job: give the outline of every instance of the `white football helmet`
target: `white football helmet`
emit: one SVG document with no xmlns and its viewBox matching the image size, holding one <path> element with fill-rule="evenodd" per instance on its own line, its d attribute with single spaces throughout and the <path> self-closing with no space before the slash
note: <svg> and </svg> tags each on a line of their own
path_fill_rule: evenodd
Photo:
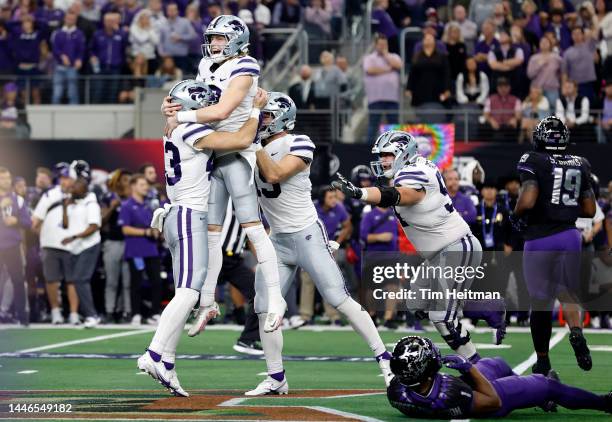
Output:
<svg viewBox="0 0 612 422">
<path fill-rule="evenodd" d="M 413 162 L 419 156 L 417 143 L 414 137 L 409 133 L 402 131 L 387 131 L 379 136 L 375 142 L 371 152 L 379 156 L 386 153 L 391 154 L 395 157 L 391 165 L 380 160 L 370 162 L 370 166 L 375 177 L 385 177 L 389 179 L 393 177 L 397 172 L 407 164 Z"/>
<path fill-rule="evenodd" d="M 204 32 L 204 44 L 202 44 L 202 51 L 203 57 L 211 60 L 215 63 L 219 63 L 227 59 L 242 53 L 246 53 L 248 49 L 250 33 L 248 28 L 242 19 L 232 15 L 221 15 L 212 20 Z M 226 37 L 227 43 L 220 53 L 213 53 L 211 47 L 212 35 L 220 35 Z"/>
<path fill-rule="evenodd" d="M 295 125 L 296 115 L 297 110 L 294 101 L 287 95 L 280 92 L 269 92 L 268 101 L 262 110 L 262 113 L 269 113 L 272 117 L 271 121 L 261 126 L 260 133 L 261 139 L 266 139 L 275 134 L 285 131 L 289 131 L 293 129 Z"/>
</svg>

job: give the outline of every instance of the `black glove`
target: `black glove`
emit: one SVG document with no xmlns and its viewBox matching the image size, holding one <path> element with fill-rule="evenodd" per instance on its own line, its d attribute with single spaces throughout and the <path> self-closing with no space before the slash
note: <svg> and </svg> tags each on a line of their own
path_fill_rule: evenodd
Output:
<svg viewBox="0 0 612 422">
<path fill-rule="evenodd" d="M 362 190 L 354 185 L 352 183 L 339 173 L 336 173 L 338 180 L 333 181 L 331 184 L 333 188 L 340 190 L 346 195 L 351 198 L 360 199 L 363 194 Z"/>
<path fill-rule="evenodd" d="M 510 222 L 513 228 L 518 232 L 523 232 L 527 227 L 527 225 L 525 221 L 520 217 L 519 217 L 514 214 L 510 214 L 509 217 Z"/>
</svg>

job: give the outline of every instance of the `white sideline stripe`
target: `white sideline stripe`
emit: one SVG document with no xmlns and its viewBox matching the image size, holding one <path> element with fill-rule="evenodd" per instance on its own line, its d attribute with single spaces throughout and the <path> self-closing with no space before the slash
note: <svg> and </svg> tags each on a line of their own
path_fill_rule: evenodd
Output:
<svg viewBox="0 0 612 422">
<path fill-rule="evenodd" d="M 534 351 L 528 359 L 516 366 L 513 370 L 517 374 L 521 375 L 537 361 L 537 355 Z M 552 350 L 558 343 L 562 341 L 568 331 L 565 328 L 565 330 L 557 332 L 551 339 L 549 343 L 549 350 Z"/>
<path fill-rule="evenodd" d="M 612 346 L 610 345 L 590 345 L 589 348 L 592 351 L 608 352 L 612 352 Z"/>
<path fill-rule="evenodd" d="M 364 416 L 353 413 L 336 410 L 321 406 L 302 406 L 309 409 L 315 410 L 326 413 L 336 416 L 340 416 L 348 418 L 351 418 L 366 422 L 383 422 L 382 420 L 371 417 Z"/>
<path fill-rule="evenodd" d="M 20 374 L 33 374 L 38 372 L 38 370 L 23 370 L 16 373 Z"/>
<path fill-rule="evenodd" d="M 155 328 L 149 328 L 149 329 L 130 331 L 125 332 L 99 336 L 76 340 L 58 343 L 51 344 L 17 351 L 16 353 L 29 353 L 52 349 L 75 345 L 95 342 L 118 338 L 148 333 L 155 330 Z"/>
</svg>

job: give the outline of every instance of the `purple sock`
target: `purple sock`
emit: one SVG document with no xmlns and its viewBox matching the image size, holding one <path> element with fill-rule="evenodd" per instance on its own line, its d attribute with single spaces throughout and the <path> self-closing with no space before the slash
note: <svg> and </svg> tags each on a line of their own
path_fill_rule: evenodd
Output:
<svg viewBox="0 0 612 422">
<path fill-rule="evenodd" d="M 159 362 L 161 359 L 161 355 L 149 349 L 148 348 L 148 352 L 150 356 L 155 362 Z"/>
<path fill-rule="evenodd" d="M 170 362 L 163 361 L 163 363 L 165 367 L 167 370 L 171 370 L 174 369 L 175 366 L 174 363 L 170 363 Z"/>
<path fill-rule="evenodd" d="M 283 381 L 284 377 L 285 370 L 282 371 L 277 373 L 270 374 L 268 375 L 274 379 L 279 382 Z"/>
<path fill-rule="evenodd" d="M 391 355 L 388 351 L 386 351 L 377 356 L 376 357 L 377 362 L 379 362 L 382 360 L 390 360 L 392 356 Z"/>
</svg>

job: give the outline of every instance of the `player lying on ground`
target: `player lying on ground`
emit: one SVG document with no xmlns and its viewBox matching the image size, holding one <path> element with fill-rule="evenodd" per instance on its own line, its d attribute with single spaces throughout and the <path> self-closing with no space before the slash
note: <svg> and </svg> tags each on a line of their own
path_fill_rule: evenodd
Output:
<svg viewBox="0 0 612 422">
<path fill-rule="evenodd" d="M 458 355 L 441 356 L 439 349 L 430 339 L 416 336 L 402 338 L 395 346 L 390 366 L 395 376 L 387 390 L 387 395 L 391 405 L 410 417 L 438 419 L 458 419 L 476 417 L 502 417 L 517 409 L 547 406 L 549 401 L 571 410 L 590 409 L 612 413 L 612 391 L 606 395 L 599 395 L 577 388 L 562 384 L 552 372 L 548 377 L 541 374 L 522 376 L 515 374 L 506 362 L 500 357 L 480 359 L 477 363 L 473 364 L 463 357 Z M 443 365 L 461 372 L 461 377 L 438 373 Z"/>
<path fill-rule="evenodd" d="M 339 174 L 339 180 L 332 182 L 333 186 L 343 191 L 348 196 L 380 207 L 393 207 L 397 218 L 401 224 L 406 235 L 421 256 L 428 260 L 430 266 L 475 267 L 481 264 L 482 249 L 478 239 L 473 236 L 468 225 L 455 210 L 445 187 L 442 177 L 435 164 L 418 154 L 416 141 L 410 134 L 400 131 L 388 131 L 378 137 L 371 152 L 381 158 L 370 163 L 375 176 L 393 180 L 393 186 L 358 188 Z M 479 357 L 468 332 L 460 322 L 462 302 L 448 297 L 442 305 L 438 304 L 429 313 L 429 318 L 448 345 L 458 353 L 476 362 Z M 430 281 L 417 280 L 414 284 L 422 288 L 431 288 L 439 291 L 468 289 L 474 278 L 468 278 L 462 283 L 457 284 L 454 279 L 441 277 L 430 286 Z M 505 312 L 502 306 L 477 316 L 497 330 L 497 343 L 501 342 L 505 333 Z M 408 303 L 408 307 L 421 314 L 428 309 L 429 303 L 420 303 L 416 309 L 414 303 Z"/>
<path fill-rule="evenodd" d="M 517 166 L 522 186 L 512 219 L 516 228 L 524 232 L 525 243 L 523 260 L 525 281 L 532 301 L 530 323 L 533 343 L 538 359 L 532 369 L 534 373 L 546 374 L 551 368 L 549 346 L 552 330 L 552 313 L 554 301 L 557 296 L 564 304 L 564 315 L 570 328 L 569 341 L 574 350 L 579 367 L 586 371 L 591 369 L 592 361 L 586 340 L 583 335 L 578 295 L 580 288 L 580 275 L 582 242 L 580 232 L 576 227 L 576 218 L 581 217 L 591 218 L 595 215 L 596 203 L 590 182 L 591 178 L 589 163 L 583 158 L 565 153 L 569 140 L 569 130 L 558 117 L 551 116 L 542 120 L 535 129 L 533 135 L 535 150 L 522 156 Z"/>
<path fill-rule="evenodd" d="M 311 199 L 311 183 L 309 177 L 315 146 L 308 136 L 287 133 L 294 128 L 296 113 L 295 104 L 289 96 L 278 92 L 272 92 L 263 111 L 263 123 L 260 134 L 264 148 L 257 151 L 257 184 L 261 207 L 271 228 L 271 239 L 278 255 L 281 291 L 285 295 L 294 281 L 298 266 L 308 273 L 325 301 L 336 308 L 346 317 L 353 328 L 367 343 L 377 360 L 387 383 L 390 379 L 389 355 L 369 315 L 349 294 L 342 274 L 334 258 L 324 226 L 318 219 L 318 215 Z M 266 297 L 267 291 L 264 272 L 258 267 L 256 273 L 255 287 L 256 291 L 255 310 L 260 319 L 260 335 L 267 365 L 268 377 L 254 389 L 244 394 L 251 396 L 271 394 L 288 394 L 288 385 L 282 361 L 283 337 L 281 329 L 270 333 L 261 330 L 262 322 L 266 320 Z"/>
<path fill-rule="evenodd" d="M 281 325 L 286 306 L 280 291 L 276 253 L 260 220 L 253 175 L 256 160 L 253 147 L 215 152 L 209 201 L 208 224 L 209 269 L 200 297 L 200 307 L 189 335 L 194 336 L 204 329 L 207 322 L 220 313 L 214 295 L 223 260 L 221 234 L 229 195 L 234 203 L 237 218 L 255 249 L 258 263 L 265 275 L 269 293 L 267 306 L 268 318 L 264 324 L 265 331 L 273 331 Z M 167 119 L 166 134 L 170 133 L 178 123 L 194 122 L 212 124 L 215 130 L 235 133 L 248 119 L 254 97 L 257 91 L 260 70 L 257 61 L 248 55 L 249 31 L 244 22 L 236 16 L 222 15 L 212 20 L 204 32 L 205 42 L 202 46 L 203 57 L 199 65 L 197 79 L 213 86 L 217 93 L 219 101 L 197 110 L 177 111 L 170 98 L 166 98 L 162 107 Z"/>
<path fill-rule="evenodd" d="M 172 133 L 171 137 L 164 137 L 164 155 L 167 192 L 170 204 L 162 209 L 156 210 L 151 226 L 162 231 L 168 243 L 172 257 L 175 286 L 175 295 L 162 313 L 157 330 L 147 350 L 138 360 L 137 366 L 140 370 L 149 374 L 176 395 L 189 396 L 181 387 L 175 371 L 175 353 L 185 322 L 197 301 L 206 276 L 208 265 L 208 248 L 201 246 L 207 244 L 207 216 L 210 187 L 210 165 L 213 152 L 247 147 L 254 140 L 259 122 L 259 109 L 266 104 L 267 94 L 262 90 L 255 96 L 250 117 L 238 132 L 216 132 L 210 126 L 194 123 L 181 124 Z M 203 82 L 188 80 L 179 83 L 173 87 L 169 94 L 174 102 L 182 105 L 186 111 L 205 106 L 214 99 L 214 91 Z"/>
</svg>

